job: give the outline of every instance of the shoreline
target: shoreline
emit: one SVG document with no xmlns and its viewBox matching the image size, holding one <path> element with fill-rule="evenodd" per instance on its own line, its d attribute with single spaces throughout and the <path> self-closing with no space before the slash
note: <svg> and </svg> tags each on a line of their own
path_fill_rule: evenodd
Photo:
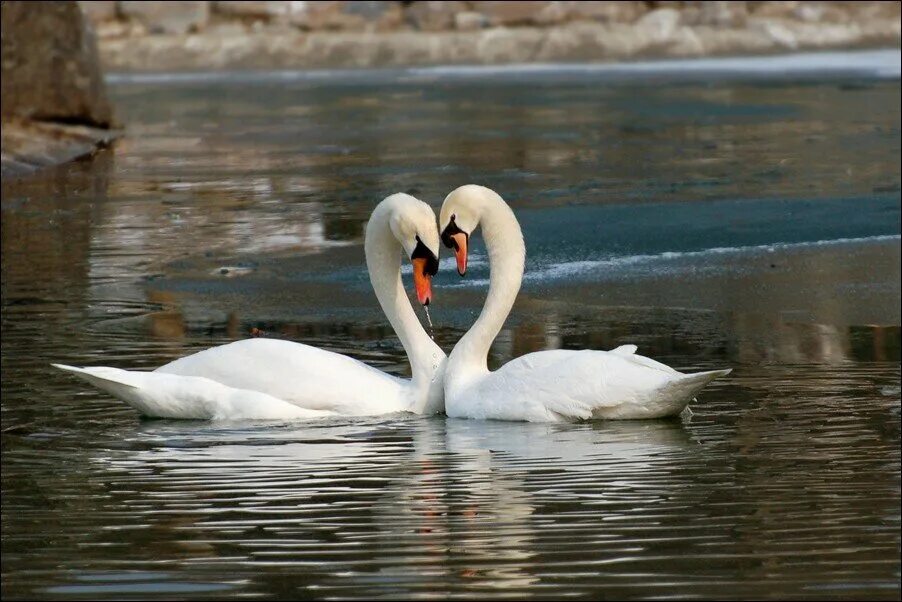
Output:
<svg viewBox="0 0 902 602">
<path fill-rule="evenodd" d="M 145 73 L 173 71 L 400 68 L 445 65 L 491 65 L 561 63 L 619 63 L 660 59 L 709 58 L 732 56 L 765 56 L 812 51 L 900 48 L 900 22 L 894 20 L 844 24 L 816 24 L 763 19 L 742 29 L 719 29 L 715 27 L 652 23 L 617 24 L 582 22 L 551 28 L 493 28 L 476 31 L 432 32 L 399 31 L 391 32 L 264 32 L 227 35 L 212 33 L 105 38 L 99 40 L 100 59 L 105 71 Z"/>
</svg>

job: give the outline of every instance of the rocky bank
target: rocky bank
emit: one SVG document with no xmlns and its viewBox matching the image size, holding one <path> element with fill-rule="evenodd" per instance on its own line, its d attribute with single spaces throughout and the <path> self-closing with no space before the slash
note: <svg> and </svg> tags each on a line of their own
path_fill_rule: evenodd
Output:
<svg viewBox="0 0 902 602">
<path fill-rule="evenodd" d="M 818 49 L 900 46 L 900 2 L 748 2 L 462 1 L 406 2 L 384 1 L 184 1 L 168 2 L 88 1 L 80 3 L 99 33 L 101 58 L 107 69 L 122 71 L 375 67 L 441 64 L 490 64 L 575 61 L 612 61 L 654 57 L 684 57 L 772 53 Z"/>
<path fill-rule="evenodd" d="M 42 167 L 59 163 L 92 153 L 115 137 L 112 110 L 107 98 L 103 76 L 99 67 L 95 38 L 77 2 L 2 2 L 2 83 L 0 87 L 2 102 L 2 149 L 0 163 L 3 178 L 30 173 Z"/>
</svg>

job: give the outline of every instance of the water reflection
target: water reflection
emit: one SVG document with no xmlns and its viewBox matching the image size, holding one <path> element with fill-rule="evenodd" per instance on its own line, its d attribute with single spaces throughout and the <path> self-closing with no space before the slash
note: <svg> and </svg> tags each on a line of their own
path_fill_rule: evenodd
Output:
<svg viewBox="0 0 902 602">
<path fill-rule="evenodd" d="M 142 558 L 180 556 L 180 564 L 196 567 L 230 557 L 247 570 L 277 571 L 301 569 L 319 576 L 322 588 L 337 595 L 393 582 L 407 590 L 443 588 L 460 579 L 467 589 L 520 591 L 541 580 L 535 559 L 538 534 L 559 519 L 559 511 L 548 512 L 547 504 L 566 506 L 581 517 L 593 512 L 613 521 L 623 517 L 615 510 L 619 499 L 644 508 L 686 485 L 673 471 L 682 457 L 696 447 L 679 422 L 639 423 L 586 427 L 531 425 L 409 419 L 389 422 L 334 423 L 302 430 L 276 425 L 254 429 L 154 423 L 126 436 L 120 448 L 97 450 L 90 458 L 98 479 L 109 484 L 109 512 L 133 517 L 131 527 L 153 542 L 149 549 L 131 550 Z M 241 589 L 268 588 L 267 579 L 255 577 Z M 102 545 L 113 532 L 92 536 L 88 548 Z M 156 491 L 152 498 L 132 499 L 135 489 Z M 375 558 L 379 572 L 361 568 Z M 656 474 L 654 486 L 648 482 L 649 474 Z"/>
</svg>

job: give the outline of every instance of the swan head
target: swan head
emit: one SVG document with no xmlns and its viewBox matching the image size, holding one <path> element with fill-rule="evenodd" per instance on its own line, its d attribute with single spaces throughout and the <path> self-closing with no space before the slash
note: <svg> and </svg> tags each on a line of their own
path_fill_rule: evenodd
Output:
<svg viewBox="0 0 902 602">
<path fill-rule="evenodd" d="M 432 298 L 431 279 L 438 271 L 438 254 L 440 246 L 434 211 L 429 205 L 408 194 L 398 193 L 384 199 L 390 208 L 389 226 L 393 235 L 402 246 L 406 255 L 410 258 L 413 269 L 414 282 L 418 300 L 423 306 L 428 306 Z"/>
<path fill-rule="evenodd" d="M 440 214 L 440 228 L 442 241 L 445 246 L 454 250 L 458 272 L 461 276 L 465 275 L 467 268 L 468 249 L 469 237 L 478 227 L 488 196 L 499 196 L 489 189 L 481 186 L 471 184 L 459 187 L 450 193 L 444 200 Z"/>
</svg>

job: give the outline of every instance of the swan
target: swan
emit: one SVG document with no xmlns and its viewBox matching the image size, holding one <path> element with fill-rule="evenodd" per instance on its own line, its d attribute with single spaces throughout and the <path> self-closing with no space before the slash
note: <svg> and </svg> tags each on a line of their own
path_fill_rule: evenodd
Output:
<svg viewBox="0 0 902 602">
<path fill-rule="evenodd" d="M 611 351 L 581 350 L 553 350 L 531 353 L 512 360 L 493 373 L 487 369 L 488 350 L 507 318 L 520 288 L 525 263 L 525 247 L 520 226 L 512 210 L 496 192 L 482 186 L 467 185 L 456 189 L 447 196 L 441 209 L 440 222 L 443 244 L 455 251 L 458 271 L 462 277 L 466 271 L 469 238 L 481 224 L 491 269 L 489 291 L 482 311 L 473 326 L 459 341 L 450 354 L 445 372 L 445 408 L 449 417 L 541 422 L 596 418 L 623 419 L 656 418 L 679 414 L 703 387 L 716 378 L 730 374 L 730 369 L 687 374 L 681 373 L 659 362 L 636 354 L 636 345 L 624 345 Z"/>
<path fill-rule="evenodd" d="M 107 367 L 80 368 L 61 364 L 52 364 L 125 401 L 144 416 L 160 418 L 203 419 L 283 419 L 318 418 L 334 415 L 372 415 L 405 411 L 426 415 L 444 411 L 442 382 L 446 355 L 424 330 L 407 297 L 401 278 L 401 252 L 410 257 L 418 302 L 425 306 L 432 300 L 431 278 L 438 269 L 439 238 L 434 212 L 429 205 L 409 195 L 400 193 L 389 196 L 376 206 L 367 224 L 364 244 L 368 273 L 377 298 L 409 357 L 412 379 L 398 378 L 352 358 L 304 344 L 275 339 L 253 338 L 211 348 L 171 362 L 151 372 L 130 371 Z"/>
</svg>

